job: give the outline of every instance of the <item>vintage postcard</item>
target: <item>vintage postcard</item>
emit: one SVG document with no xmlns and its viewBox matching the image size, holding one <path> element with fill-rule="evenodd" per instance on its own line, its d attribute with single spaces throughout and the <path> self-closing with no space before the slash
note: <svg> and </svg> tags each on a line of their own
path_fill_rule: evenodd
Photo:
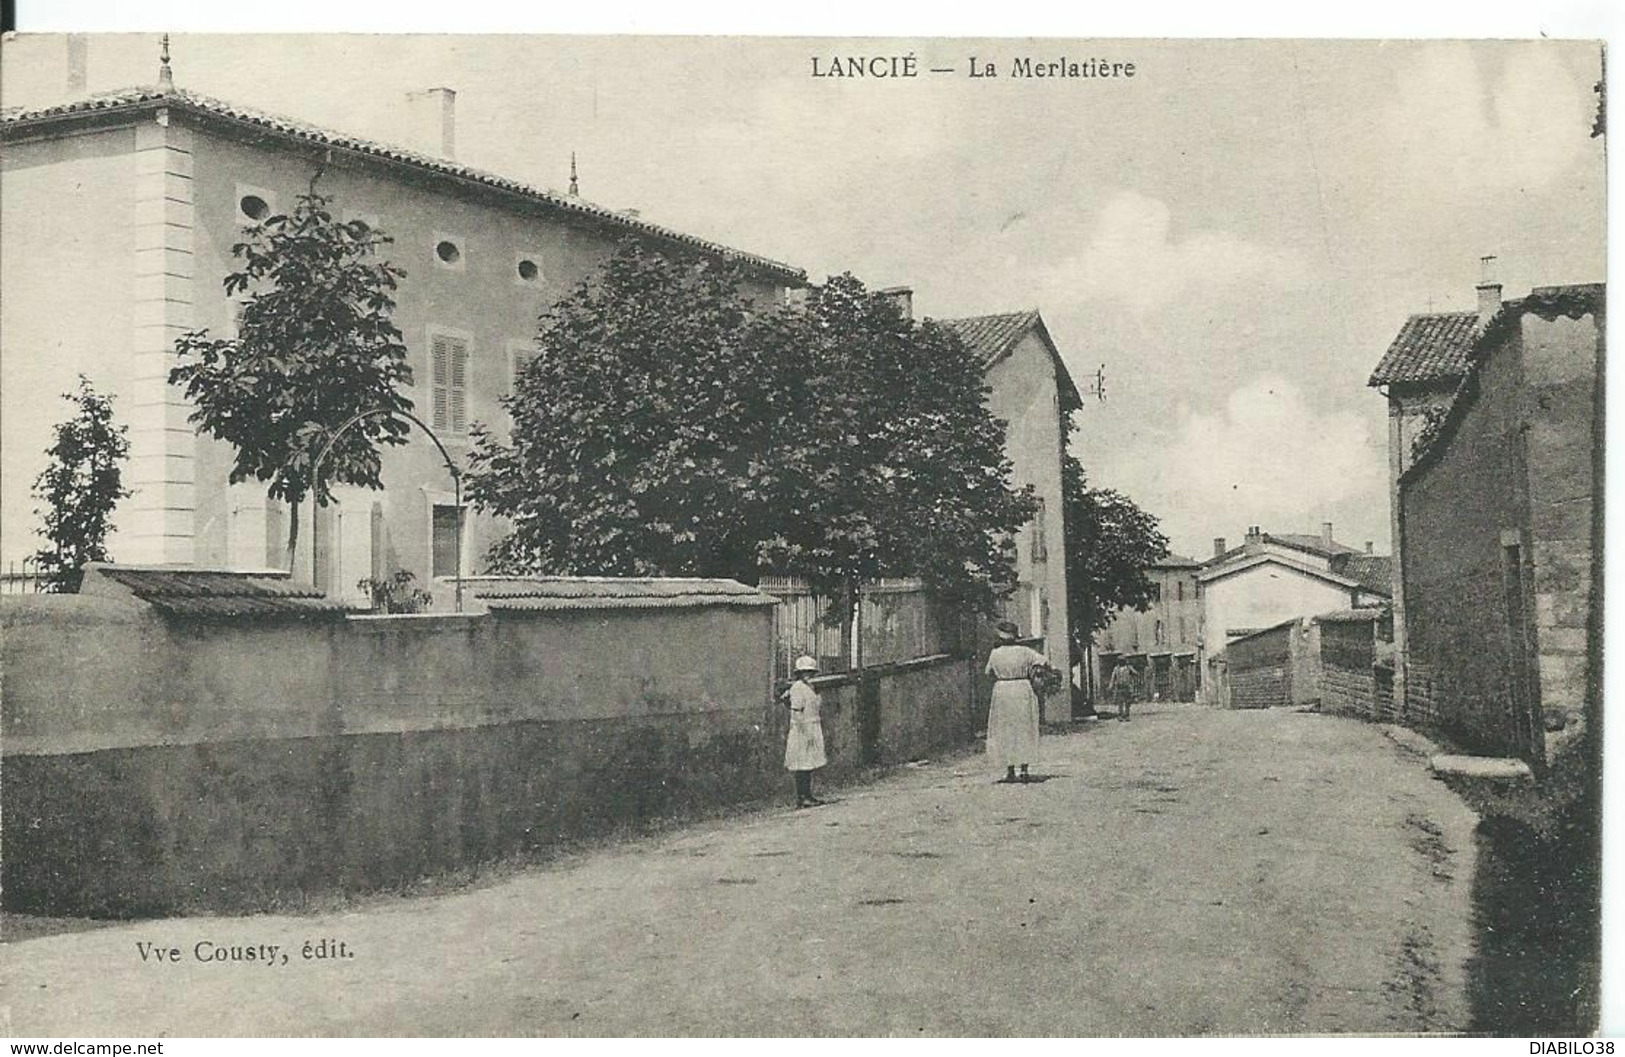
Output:
<svg viewBox="0 0 1625 1057">
<path fill-rule="evenodd" d="M 1599 1030 L 1606 117 L 1604 46 L 1588 40 L 1234 40 L 167 34 L 11 34 L 0 45 L 0 734 L 6 1035 L 16 1039 L 213 1037 L 1589 1035 Z"/>
</svg>

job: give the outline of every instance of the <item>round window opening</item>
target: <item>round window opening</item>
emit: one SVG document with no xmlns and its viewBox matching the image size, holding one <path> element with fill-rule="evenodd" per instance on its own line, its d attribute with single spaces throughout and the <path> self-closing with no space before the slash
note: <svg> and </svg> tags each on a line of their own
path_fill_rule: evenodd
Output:
<svg viewBox="0 0 1625 1057">
<path fill-rule="evenodd" d="M 441 262 L 452 265 L 460 260 L 461 253 L 456 244 L 448 240 L 438 242 L 436 249 L 436 255 Z"/>
<path fill-rule="evenodd" d="M 535 282 L 539 277 L 540 273 L 538 265 L 532 260 L 528 259 L 523 259 L 518 262 L 517 268 L 520 278 L 527 282 Z"/>
<path fill-rule="evenodd" d="M 270 214 L 270 208 L 267 202 L 257 195 L 250 194 L 242 197 L 239 204 L 239 208 L 244 215 L 257 222 L 262 221 Z"/>
</svg>

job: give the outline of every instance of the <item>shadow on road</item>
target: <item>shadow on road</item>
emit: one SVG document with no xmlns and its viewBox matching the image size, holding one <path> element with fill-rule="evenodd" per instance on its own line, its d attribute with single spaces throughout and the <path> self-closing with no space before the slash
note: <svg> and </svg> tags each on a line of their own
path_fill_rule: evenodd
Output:
<svg viewBox="0 0 1625 1057">
<path fill-rule="evenodd" d="M 1523 821 L 1490 816 L 1479 823 L 1476 834 L 1479 855 L 1471 894 L 1478 936 L 1477 950 L 1467 966 L 1473 1032 L 1501 1036 L 1582 1035 L 1592 1032 L 1599 971 L 1599 893 L 1594 835 L 1584 820 L 1574 816 L 1553 832 L 1544 835 Z"/>
</svg>

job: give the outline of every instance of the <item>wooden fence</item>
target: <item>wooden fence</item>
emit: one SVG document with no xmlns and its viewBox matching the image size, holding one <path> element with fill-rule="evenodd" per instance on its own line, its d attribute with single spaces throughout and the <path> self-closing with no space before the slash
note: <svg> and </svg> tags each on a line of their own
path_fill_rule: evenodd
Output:
<svg viewBox="0 0 1625 1057">
<path fill-rule="evenodd" d="M 934 600 L 918 580 L 886 580 L 858 587 L 849 617 L 842 620 L 842 601 L 814 593 L 806 584 L 785 577 L 761 580 L 760 589 L 780 600 L 775 613 L 775 677 L 788 678 L 795 659 L 803 654 L 816 658 L 822 672 L 827 674 L 957 652 L 961 649 L 960 617 L 954 610 Z"/>
<path fill-rule="evenodd" d="M 19 561 L 10 561 L 4 571 L 0 571 L 0 595 L 29 594 L 45 592 L 46 582 L 40 570 L 37 559 L 30 558 Z"/>
</svg>

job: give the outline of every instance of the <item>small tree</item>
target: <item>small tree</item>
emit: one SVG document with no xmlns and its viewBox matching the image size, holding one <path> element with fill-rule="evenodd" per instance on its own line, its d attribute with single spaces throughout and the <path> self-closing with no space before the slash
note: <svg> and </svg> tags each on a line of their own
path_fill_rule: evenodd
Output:
<svg viewBox="0 0 1625 1057">
<path fill-rule="evenodd" d="M 433 605 L 433 596 L 416 585 L 416 577 L 412 572 L 402 569 L 383 579 L 364 578 L 357 583 L 357 588 L 368 596 L 374 609 L 390 614 L 413 614 L 425 611 Z"/>
<path fill-rule="evenodd" d="M 128 458 L 127 426 L 114 424 L 111 397 L 95 392 L 88 378 L 80 374 L 77 392 L 62 395 L 74 409 L 73 415 L 55 426 L 53 444 L 45 452 L 51 461 L 35 482 L 34 493 L 46 506 L 34 510 L 45 522 L 37 531 L 49 544 L 36 554 L 48 591 L 71 593 L 79 591 L 85 562 L 111 560 L 105 542 L 111 530 L 108 520 L 119 501 L 133 494 L 122 485 L 121 463 Z"/>
<path fill-rule="evenodd" d="M 188 418 L 199 430 L 231 443 L 237 450 L 230 481 L 269 481 L 269 496 L 289 502 L 288 564 L 291 570 L 298 538 L 300 504 L 317 484 L 312 478 L 314 461 L 340 424 L 361 412 L 379 412 L 354 425 L 329 452 L 316 496 L 319 505 L 327 505 L 334 482 L 381 489 L 380 444 L 404 444 L 411 425 L 394 414 L 413 408 L 398 388 L 412 382 L 405 344 L 390 318 L 401 270 L 378 258 L 379 249 L 393 240 L 360 221 L 341 222 L 333 217 L 314 180 L 291 216 L 274 215 L 245 230 L 244 241 L 232 247 L 242 266 L 223 280 L 228 299 L 246 294 L 236 338 L 212 339 L 206 330 L 186 333 L 175 344 L 181 364 L 170 371 L 169 383 L 182 386 L 197 408 Z"/>
<path fill-rule="evenodd" d="M 1089 488 L 1082 464 L 1068 452 L 1063 461 L 1063 497 L 1066 509 L 1068 598 L 1074 642 L 1080 648 L 1108 625 L 1119 609 L 1145 610 L 1152 599 L 1153 586 L 1147 574 L 1149 567 L 1168 556 L 1168 540 L 1159 529 L 1157 519 L 1114 490 Z"/>
</svg>

